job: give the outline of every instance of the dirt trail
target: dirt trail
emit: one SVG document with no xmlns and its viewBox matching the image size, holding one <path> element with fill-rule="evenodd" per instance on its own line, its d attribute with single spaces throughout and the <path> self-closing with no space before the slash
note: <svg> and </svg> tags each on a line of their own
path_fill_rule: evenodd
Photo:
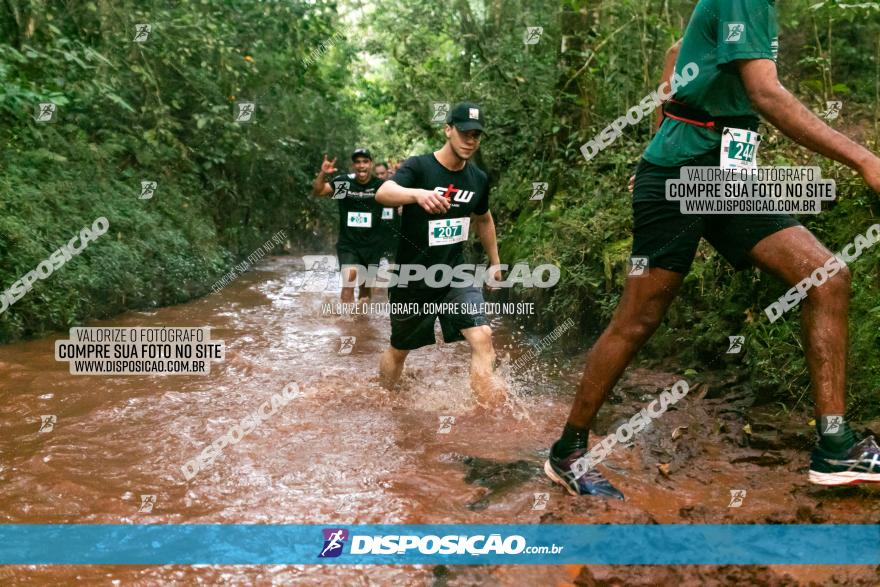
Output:
<svg viewBox="0 0 880 587">
<path fill-rule="evenodd" d="M 566 356 L 558 343 L 516 374 L 503 367 L 517 399 L 516 413 L 477 414 L 467 384 L 468 351 L 464 345 L 438 345 L 412 353 L 402 390 L 389 394 L 376 384 L 376 360 L 388 341 L 387 317 L 344 317 L 322 315 L 322 304 L 337 301 L 335 292 L 301 292 L 302 266 L 297 257 L 272 258 L 216 295 L 154 312 L 132 312 L 91 326 L 212 326 L 212 338 L 226 341 L 227 357 L 206 377 L 73 377 L 54 358 L 54 341 L 67 335 L 0 347 L 0 520 L 5 523 L 462 523 L 707 524 L 880 523 L 879 488 L 825 490 L 808 485 L 805 472 L 812 435 L 806 413 L 784 417 L 754 403 L 749 382 L 710 373 L 693 378 L 689 394 L 625 447 L 617 447 L 602 465 L 607 475 L 628 496 L 625 502 L 571 497 L 544 477 L 540 468 L 565 416 L 584 355 Z M 292 584 L 396 585 L 879 585 L 880 567 L 562 566 L 386 567 L 250 566 L 194 567 L 0 567 L 1 583 L 22 585 Z M 187 483 L 179 467 L 290 380 L 301 384 L 304 394 L 224 453 L 225 457 Z M 597 440 L 679 379 L 678 373 L 633 368 L 617 388 L 595 425 Z M 527 334 L 509 318 L 494 317 L 496 345 L 507 366 L 541 338 Z M 138 513 L 140 494 L 157 495 L 152 513 Z M 38 433 L 41 414 L 58 416 L 52 433 Z M 350 354 L 339 354 L 342 336 L 356 338 Z M 745 490 L 741 505 L 731 508 L 731 490 Z M 534 509 L 536 492 L 549 494 L 545 509 Z M 440 432 L 440 417 L 455 417 L 448 432 Z M 880 421 L 867 426 L 880 432 Z"/>
</svg>

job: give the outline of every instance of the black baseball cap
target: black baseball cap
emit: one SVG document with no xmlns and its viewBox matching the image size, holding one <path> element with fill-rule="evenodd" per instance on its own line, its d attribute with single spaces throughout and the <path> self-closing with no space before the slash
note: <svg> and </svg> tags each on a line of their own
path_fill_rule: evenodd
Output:
<svg viewBox="0 0 880 587">
<path fill-rule="evenodd" d="M 476 104 L 471 102 L 460 102 L 453 107 L 447 115 L 446 122 L 448 124 L 454 125 L 458 130 L 463 131 L 478 130 L 483 131 L 483 125 L 484 121 L 482 108 Z"/>
<path fill-rule="evenodd" d="M 358 148 L 353 151 L 351 156 L 351 160 L 354 161 L 358 157 L 364 157 L 372 161 L 372 157 L 368 149 L 362 148 Z"/>
</svg>

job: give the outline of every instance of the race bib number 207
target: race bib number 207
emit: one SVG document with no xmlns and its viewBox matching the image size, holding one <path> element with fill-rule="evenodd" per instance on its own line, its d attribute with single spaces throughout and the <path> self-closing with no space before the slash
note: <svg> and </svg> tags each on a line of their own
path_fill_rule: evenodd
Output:
<svg viewBox="0 0 880 587">
<path fill-rule="evenodd" d="M 470 218 L 453 218 L 449 219 L 433 220 L 428 222 L 428 242 L 429 246 L 435 246 L 448 245 L 467 240 L 468 236 Z"/>
</svg>

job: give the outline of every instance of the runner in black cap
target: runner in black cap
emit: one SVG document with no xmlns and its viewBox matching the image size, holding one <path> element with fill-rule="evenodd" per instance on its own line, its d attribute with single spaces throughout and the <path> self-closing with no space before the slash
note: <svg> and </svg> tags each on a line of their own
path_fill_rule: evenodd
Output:
<svg viewBox="0 0 880 587">
<path fill-rule="evenodd" d="M 453 268 L 464 263 L 463 246 L 471 230 L 477 234 L 489 258 L 490 265 L 500 264 L 494 223 L 489 207 L 489 184 L 487 174 L 468 161 L 479 148 L 484 122 L 482 108 L 472 103 L 459 103 L 448 113 L 445 126 L 446 144 L 436 152 L 409 158 L 400 167 L 392 179 L 384 183 L 377 194 L 377 201 L 386 206 L 404 206 L 396 262 L 400 265 L 445 265 Z M 399 378 L 408 352 L 435 342 L 434 325 L 439 317 L 445 343 L 467 340 L 472 348 L 471 383 L 480 404 L 495 404 L 506 397 L 506 387 L 494 373 L 495 355 L 487 319 L 482 311 L 468 312 L 462 306 L 480 307 L 483 303 L 482 291 L 475 287 L 431 287 L 423 280 L 392 288 L 389 292 L 391 304 L 391 344 L 380 360 L 380 375 L 384 385 L 391 388 Z M 430 306 L 459 304 L 460 311 L 433 311 Z M 501 276 L 498 270 L 493 277 L 500 282 Z"/>
<path fill-rule="evenodd" d="M 327 177 L 337 171 L 335 167 L 336 159 L 328 160 L 325 153 L 321 169 L 313 183 L 313 195 L 321 197 L 331 196 L 339 203 L 339 234 L 337 244 L 337 255 L 347 284 L 355 284 L 358 278 L 355 265 L 367 266 L 378 265 L 383 251 L 386 234 L 382 227 L 382 206 L 375 201 L 375 194 L 384 181 L 372 175 L 372 157 L 368 149 L 358 148 L 351 155 L 353 173 L 336 175 L 328 182 Z M 354 302 L 354 286 L 342 287 L 341 299 L 345 303 Z M 362 286 L 359 291 L 359 301 L 365 303 L 370 299 L 371 289 Z"/>
</svg>

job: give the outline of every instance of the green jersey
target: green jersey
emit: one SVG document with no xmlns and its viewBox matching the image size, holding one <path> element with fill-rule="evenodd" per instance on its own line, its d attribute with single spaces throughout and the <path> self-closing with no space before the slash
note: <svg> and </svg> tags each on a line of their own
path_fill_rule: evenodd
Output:
<svg viewBox="0 0 880 587">
<path fill-rule="evenodd" d="M 744 59 L 776 59 L 778 48 L 778 29 L 775 0 L 699 0 L 684 34 L 679 55 L 675 67 L 676 74 L 680 74 L 684 66 L 694 61 L 700 69 L 695 79 L 677 89 L 674 99 L 707 112 L 713 116 L 757 116 L 751 105 L 735 62 Z M 666 119 L 644 153 L 644 158 L 657 166 L 678 166 L 690 159 L 720 149 L 721 133 L 672 119 Z"/>
</svg>

